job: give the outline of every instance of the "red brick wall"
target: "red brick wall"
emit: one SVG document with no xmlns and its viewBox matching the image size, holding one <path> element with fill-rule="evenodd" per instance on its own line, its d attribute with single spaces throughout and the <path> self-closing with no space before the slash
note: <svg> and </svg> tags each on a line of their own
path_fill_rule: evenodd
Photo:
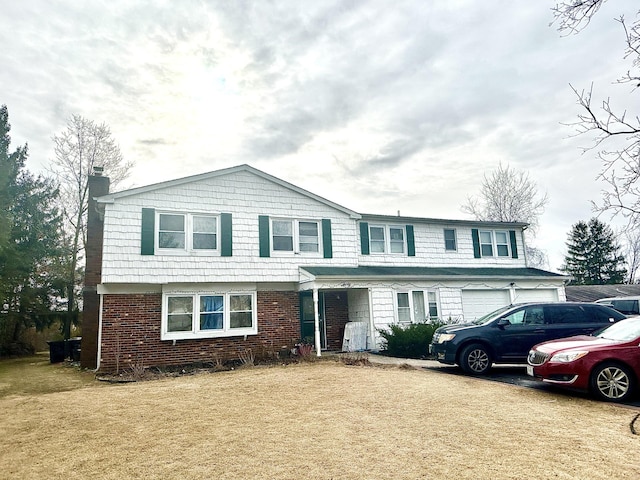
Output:
<svg viewBox="0 0 640 480">
<path fill-rule="evenodd" d="M 103 305 L 100 370 L 107 372 L 127 370 L 133 363 L 141 362 L 146 366 L 188 365 L 192 363 L 234 360 L 238 360 L 238 353 L 250 348 L 256 356 L 277 351 L 283 348 L 291 348 L 300 335 L 298 292 L 257 292 L 258 335 L 249 335 L 246 340 L 242 337 L 229 337 L 208 339 L 178 340 L 175 345 L 170 341 L 160 341 L 161 313 L 162 294 L 137 294 L 103 295 Z"/>
</svg>

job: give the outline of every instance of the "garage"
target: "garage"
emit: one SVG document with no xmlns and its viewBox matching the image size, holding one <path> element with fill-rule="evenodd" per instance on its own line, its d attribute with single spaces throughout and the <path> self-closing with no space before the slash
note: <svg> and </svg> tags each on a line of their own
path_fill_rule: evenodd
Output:
<svg viewBox="0 0 640 480">
<path fill-rule="evenodd" d="M 515 299 L 514 303 L 539 302 L 554 302 L 559 300 L 558 295 L 558 289 L 515 289 Z"/>
<path fill-rule="evenodd" d="M 511 304 L 509 290 L 462 290 L 462 297 L 464 321 L 472 321 L 503 306 Z"/>
</svg>

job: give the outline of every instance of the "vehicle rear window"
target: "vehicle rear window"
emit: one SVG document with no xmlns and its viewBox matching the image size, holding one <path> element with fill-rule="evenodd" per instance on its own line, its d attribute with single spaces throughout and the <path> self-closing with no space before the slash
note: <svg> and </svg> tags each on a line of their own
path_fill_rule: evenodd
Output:
<svg viewBox="0 0 640 480">
<path fill-rule="evenodd" d="M 639 314 L 638 304 L 638 300 L 613 300 L 610 302 L 613 308 L 625 314 Z"/>
<path fill-rule="evenodd" d="M 611 318 L 617 321 L 626 318 L 624 314 L 619 311 L 613 309 L 605 306 L 595 305 L 588 305 L 588 306 L 583 307 L 587 309 L 593 322 L 600 323 L 609 323 Z"/>
<path fill-rule="evenodd" d="M 580 306 L 572 305 L 555 305 L 547 308 L 547 312 L 546 316 L 547 320 L 554 324 L 560 324 L 583 323 L 591 322 L 590 316 Z"/>
</svg>

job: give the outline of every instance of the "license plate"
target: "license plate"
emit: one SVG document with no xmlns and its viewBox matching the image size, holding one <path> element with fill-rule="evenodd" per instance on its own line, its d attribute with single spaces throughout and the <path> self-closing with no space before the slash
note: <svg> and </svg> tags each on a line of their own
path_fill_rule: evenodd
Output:
<svg viewBox="0 0 640 480">
<path fill-rule="evenodd" d="M 532 376 L 534 376 L 533 366 L 527 365 L 526 369 L 527 373 L 527 375 Z"/>
</svg>

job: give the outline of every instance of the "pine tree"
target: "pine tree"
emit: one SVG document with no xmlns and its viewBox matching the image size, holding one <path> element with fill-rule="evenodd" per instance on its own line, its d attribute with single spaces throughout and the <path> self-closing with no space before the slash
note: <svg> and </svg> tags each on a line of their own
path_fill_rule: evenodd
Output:
<svg viewBox="0 0 640 480">
<path fill-rule="evenodd" d="M 574 277 L 573 283 L 577 285 L 595 285 L 623 283 L 626 273 L 624 266 L 624 257 L 619 254 L 620 247 L 615 240 L 613 230 L 607 225 L 593 217 L 589 222 L 580 221 L 572 226 L 572 230 L 569 234 L 567 244 L 568 250 L 562 270 L 568 274 Z"/>
<path fill-rule="evenodd" d="M 0 319 L 0 353 L 21 353 L 15 347 L 20 344 L 21 334 L 24 329 L 38 324 L 41 318 L 47 318 L 55 298 L 61 295 L 63 283 L 59 280 L 64 254 L 61 249 L 61 219 L 56 208 L 57 190 L 51 180 L 41 177 L 35 177 L 24 168 L 28 154 L 27 147 L 20 147 L 10 154 L 10 127 L 6 106 L 0 106 L 0 189 L 1 213 L 0 220 L 3 234 L 0 240 Z"/>
</svg>

